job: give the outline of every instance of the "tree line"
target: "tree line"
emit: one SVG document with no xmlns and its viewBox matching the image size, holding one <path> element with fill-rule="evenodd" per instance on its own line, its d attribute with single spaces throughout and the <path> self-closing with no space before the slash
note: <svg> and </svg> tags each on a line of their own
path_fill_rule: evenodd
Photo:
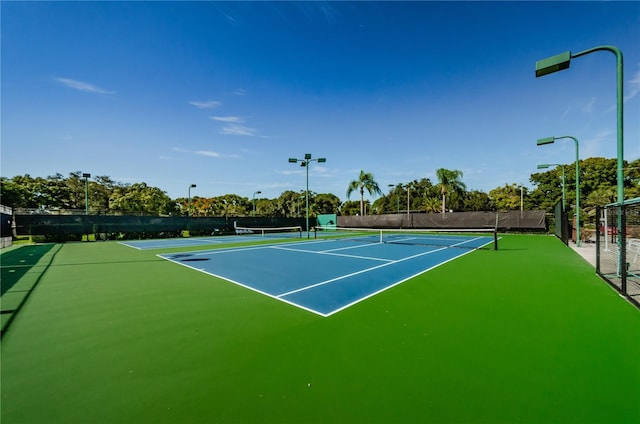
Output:
<svg viewBox="0 0 640 424">
<path fill-rule="evenodd" d="M 321 214 L 359 215 L 414 212 L 441 213 L 452 211 L 470 211 L 536 209 L 551 211 L 564 196 L 566 208 L 573 209 L 576 200 L 575 163 L 554 166 L 545 171 L 532 174 L 528 180 L 535 188 L 531 190 L 517 183 L 509 183 L 485 193 L 479 190 L 468 190 L 463 181 L 463 174 L 460 170 L 437 169 L 435 182 L 425 178 L 380 187 L 373 173 L 364 171 L 347 185 L 345 202 L 332 193 L 309 193 L 309 216 L 314 217 Z M 276 199 L 260 198 L 251 199 L 234 194 L 213 197 L 171 198 L 162 189 L 150 186 L 143 182 L 131 184 L 118 183 L 107 176 L 97 176 L 89 180 L 84 179 L 81 172 L 72 172 L 66 177 L 61 174 L 46 177 L 16 176 L 12 178 L 0 177 L 0 189 L 1 203 L 14 209 L 67 210 L 85 211 L 85 195 L 91 214 L 136 214 L 208 216 L 236 216 L 301 217 L 306 215 L 306 195 L 304 191 L 285 191 Z M 579 161 L 581 212 L 590 217 L 596 206 L 615 202 L 617 193 L 616 159 L 590 158 Z M 624 165 L 625 198 L 640 197 L 640 158 Z M 365 192 L 377 197 L 373 203 L 363 198 Z M 359 200 L 349 200 L 354 191 L 359 194 Z"/>
</svg>

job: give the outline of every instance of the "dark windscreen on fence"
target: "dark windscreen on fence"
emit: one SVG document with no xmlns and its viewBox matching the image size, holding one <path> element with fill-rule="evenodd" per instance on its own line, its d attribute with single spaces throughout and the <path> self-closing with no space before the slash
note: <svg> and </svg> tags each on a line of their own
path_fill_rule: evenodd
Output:
<svg viewBox="0 0 640 424">
<path fill-rule="evenodd" d="M 408 214 L 392 214 L 363 216 L 338 216 L 338 227 L 379 228 L 457 228 L 461 229 L 468 228 L 494 228 L 500 230 L 546 230 L 545 211 L 536 210 L 534 211 L 514 211 L 498 212 L 490 211 L 468 212 Z"/>
<path fill-rule="evenodd" d="M 16 231 L 18 235 L 86 234 L 99 233 L 148 233 L 177 232 L 183 230 L 209 235 L 231 231 L 237 226 L 264 227 L 305 226 L 305 219 L 301 218 L 228 217 L 169 217 L 147 216 L 87 215 L 16 215 Z"/>
</svg>

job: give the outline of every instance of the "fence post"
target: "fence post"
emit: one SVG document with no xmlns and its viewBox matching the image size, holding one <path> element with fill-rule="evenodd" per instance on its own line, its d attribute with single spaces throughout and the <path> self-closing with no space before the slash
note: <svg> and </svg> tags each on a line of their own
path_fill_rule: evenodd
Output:
<svg viewBox="0 0 640 424">
<path fill-rule="evenodd" d="M 626 209 L 623 203 L 622 205 L 619 206 L 619 210 L 621 227 L 618 232 L 619 247 L 620 255 L 620 260 L 622 269 L 621 278 L 621 291 L 627 296 L 627 277 L 628 267 L 626 255 L 627 251 L 626 236 Z"/>
</svg>

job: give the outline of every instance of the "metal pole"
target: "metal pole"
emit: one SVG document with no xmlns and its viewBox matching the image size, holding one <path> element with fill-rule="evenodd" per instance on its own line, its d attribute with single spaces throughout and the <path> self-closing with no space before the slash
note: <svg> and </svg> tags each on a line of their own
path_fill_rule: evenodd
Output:
<svg viewBox="0 0 640 424">
<path fill-rule="evenodd" d="M 87 215 L 89 214 L 88 209 L 88 179 L 89 178 L 85 177 L 85 215 Z"/>
<path fill-rule="evenodd" d="M 565 191 L 565 185 L 566 181 L 565 176 L 565 172 L 564 165 L 560 165 L 562 170 L 562 210 L 564 214 L 564 212 L 566 208 Z"/>
<path fill-rule="evenodd" d="M 622 52 L 616 46 L 605 45 L 586 50 L 572 55 L 571 58 L 575 58 L 597 51 L 611 51 L 616 57 L 616 79 L 617 115 L 617 197 L 618 203 L 622 204 L 624 200 L 624 196 L 623 153 L 624 149 L 623 132 L 624 98 L 623 97 L 623 59 Z"/>
<path fill-rule="evenodd" d="M 310 238 L 309 225 L 309 165 L 310 161 L 307 160 L 306 163 L 306 216 L 306 226 L 307 236 L 308 240 Z"/>
<path fill-rule="evenodd" d="M 576 152 L 576 210 L 576 246 L 581 246 L 580 220 L 580 189 L 579 166 L 579 143 L 576 137 L 570 136 L 563 136 L 559 137 L 553 137 L 554 140 L 561 139 L 571 139 L 575 142 Z"/>
</svg>

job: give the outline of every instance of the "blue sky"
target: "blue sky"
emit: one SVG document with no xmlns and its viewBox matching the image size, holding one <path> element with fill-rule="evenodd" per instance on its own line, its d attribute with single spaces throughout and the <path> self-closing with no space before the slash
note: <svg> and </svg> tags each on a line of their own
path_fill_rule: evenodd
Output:
<svg viewBox="0 0 640 424">
<path fill-rule="evenodd" d="M 572 140 L 536 147 L 538 137 L 572 135 L 580 139 L 580 157 L 616 157 L 615 55 L 603 51 L 574 59 L 569 70 L 535 79 L 535 61 L 569 50 L 576 52 L 600 45 L 614 45 L 624 52 L 625 116 L 625 160 L 640 158 L 640 2 L 93 2 L 1 2 L 2 72 L 1 175 L 8 178 L 19 175 L 45 176 L 79 171 L 108 176 L 122 183 L 145 182 L 166 191 L 171 198 L 186 197 L 189 184 L 198 184 L 192 195 L 209 197 L 232 193 L 251 198 L 260 189 L 262 197 L 276 198 L 285 190 L 301 191 L 305 186 L 305 170 L 286 159 L 310 153 L 328 161 L 309 167 L 310 190 L 346 198 L 347 185 L 363 170 L 373 173 L 385 193 L 390 185 L 427 177 L 436 182 L 436 168 L 460 169 L 467 188 L 486 191 L 511 183 L 530 185 L 529 178 L 539 163 L 572 163 L 576 155 Z"/>
</svg>

